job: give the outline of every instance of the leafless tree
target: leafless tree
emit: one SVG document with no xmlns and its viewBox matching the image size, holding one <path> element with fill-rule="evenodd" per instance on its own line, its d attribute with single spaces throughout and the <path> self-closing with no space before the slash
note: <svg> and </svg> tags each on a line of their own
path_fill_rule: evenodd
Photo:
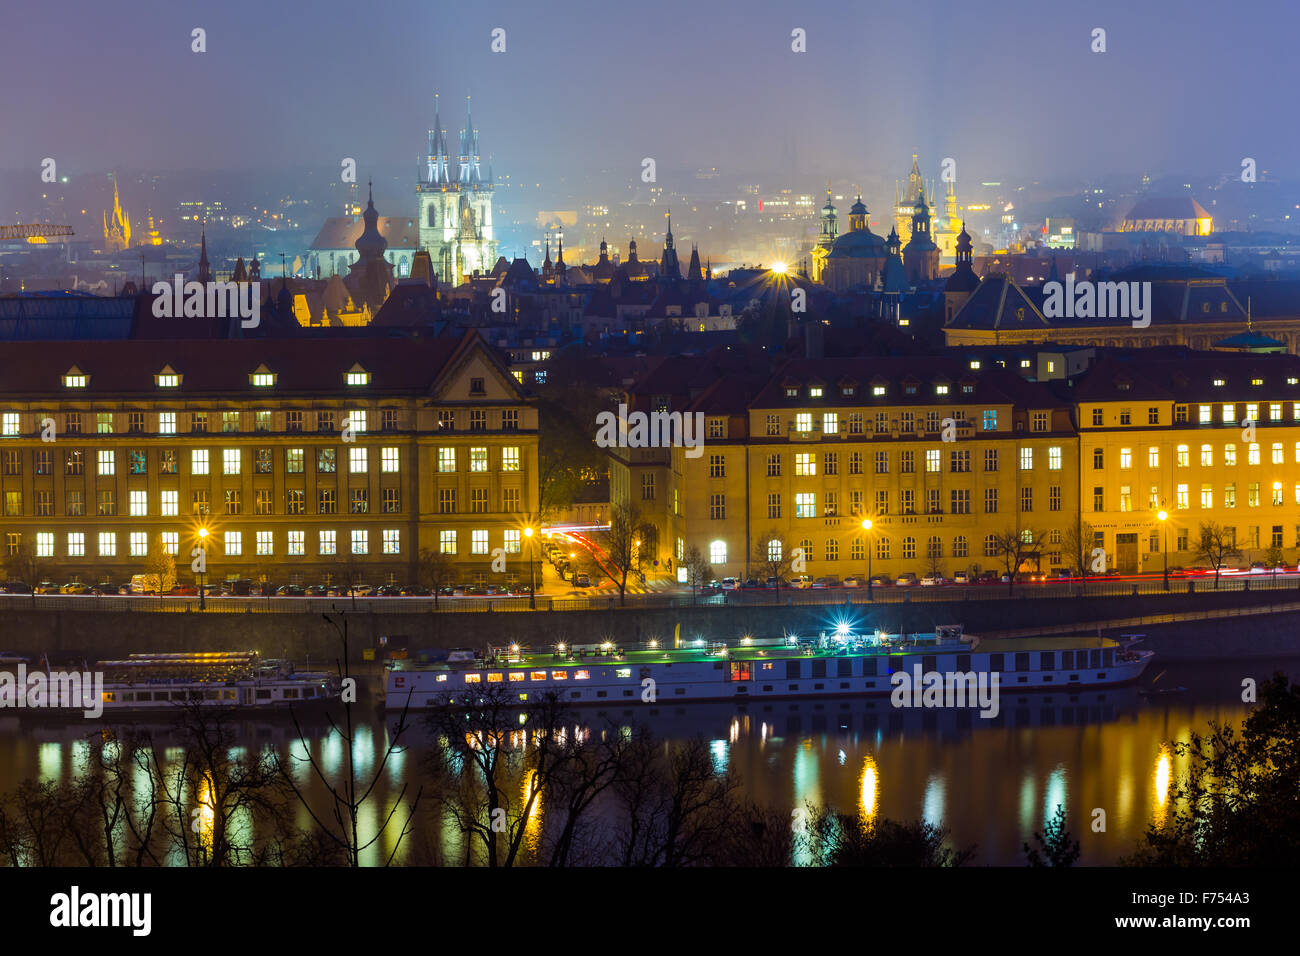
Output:
<svg viewBox="0 0 1300 956">
<path fill-rule="evenodd" d="M 684 552 L 684 559 L 682 563 L 686 570 L 687 576 L 687 582 L 691 589 L 693 601 L 700 588 L 712 579 L 712 567 L 697 545 L 692 545 Z"/>
<path fill-rule="evenodd" d="M 1236 544 L 1235 529 L 1230 530 L 1214 521 L 1200 523 L 1195 554 L 1197 559 L 1206 561 L 1215 571 L 1215 588 L 1218 589 L 1221 569 L 1231 558 L 1241 558 L 1241 553 Z"/>
<path fill-rule="evenodd" d="M 606 552 L 609 562 L 616 574 L 615 582 L 619 589 L 621 603 L 626 603 L 627 575 L 636 568 L 638 545 L 643 524 L 640 512 L 635 505 L 621 502 L 611 506 L 610 525 L 606 540 Z"/>
<path fill-rule="evenodd" d="M 1078 569 L 1084 592 L 1086 593 L 1087 578 L 1092 565 L 1092 552 L 1095 546 L 1095 531 L 1092 525 L 1079 518 L 1074 526 L 1066 530 L 1063 536 L 1063 549 Z"/>
<path fill-rule="evenodd" d="M 420 549 L 418 557 L 417 573 L 420 585 L 430 588 L 433 594 L 435 611 L 438 607 L 440 589 L 454 581 L 455 565 L 449 556 L 436 549 Z"/>
<path fill-rule="evenodd" d="M 794 559 L 793 551 L 780 533 L 773 529 L 760 537 L 753 547 L 751 562 L 766 578 L 775 578 L 776 587 L 778 594 L 784 577 L 791 569 Z"/>
<path fill-rule="evenodd" d="M 1046 539 L 1046 532 L 1035 533 L 1028 529 L 1008 529 L 994 535 L 995 552 L 1008 578 L 1008 593 L 1012 593 L 1016 579 L 1024 562 L 1031 558 L 1037 558 Z"/>
</svg>

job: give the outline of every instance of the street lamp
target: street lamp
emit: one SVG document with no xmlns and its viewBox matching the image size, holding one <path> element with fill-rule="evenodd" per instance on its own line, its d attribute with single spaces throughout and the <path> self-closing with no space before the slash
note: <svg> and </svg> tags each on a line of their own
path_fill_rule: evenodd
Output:
<svg viewBox="0 0 1300 956">
<path fill-rule="evenodd" d="M 869 533 L 874 523 L 868 518 L 864 518 L 862 522 L 862 527 L 864 531 L 866 540 L 867 564 L 868 577 L 867 584 L 867 591 L 868 601 L 872 600 L 871 545 Z"/>
<path fill-rule="evenodd" d="M 1162 508 L 1158 512 L 1157 516 L 1162 528 L 1163 583 L 1164 590 L 1169 591 L 1168 559 L 1167 542 L 1167 523 L 1168 515 L 1167 511 Z"/>
<path fill-rule="evenodd" d="M 199 587 L 200 605 L 200 611 L 205 610 L 206 574 L 206 539 L 209 534 L 207 527 L 199 527 L 198 534 L 200 541 L 200 550 L 202 559 L 200 575 L 202 580 Z"/>
<path fill-rule="evenodd" d="M 529 555 L 526 560 L 528 561 L 530 573 L 530 588 L 529 597 L 530 609 L 536 609 L 535 594 L 536 586 L 533 561 L 530 550 Z M 531 542 L 534 532 L 533 527 L 525 527 L 524 532 L 524 536 Z"/>
</svg>

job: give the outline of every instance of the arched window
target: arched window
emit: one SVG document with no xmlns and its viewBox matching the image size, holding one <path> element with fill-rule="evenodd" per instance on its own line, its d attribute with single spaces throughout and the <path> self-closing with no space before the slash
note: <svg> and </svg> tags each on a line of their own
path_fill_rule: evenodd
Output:
<svg viewBox="0 0 1300 956">
<path fill-rule="evenodd" d="M 969 556 L 968 542 L 966 536 L 954 536 L 952 553 L 954 558 L 965 558 Z"/>
</svg>

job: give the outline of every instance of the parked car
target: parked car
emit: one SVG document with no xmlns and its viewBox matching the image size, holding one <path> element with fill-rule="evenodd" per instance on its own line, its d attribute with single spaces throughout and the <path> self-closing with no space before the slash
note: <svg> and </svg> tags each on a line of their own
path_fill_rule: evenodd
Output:
<svg viewBox="0 0 1300 956">
<path fill-rule="evenodd" d="M 60 587 L 60 593 L 64 594 L 81 595 L 87 595 L 92 593 L 91 587 L 85 583 L 77 582 L 70 582 Z"/>
<path fill-rule="evenodd" d="M 1261 561 L 1256 561 L 1251 564 L 1249 573 L 1254 574 L 1264 574 L 1268 573 L 1270 569 L 1266 563 Z"/>
<path fill-rule="evenodd" d="M 766 580 L 764 587 L 767 589 L 788 588 L 791 586 L 789 581 L 783 577 L 779 578 L 775 576 L 769 576 Z"/>
<path fill-rule="evenodd" d="M 4 594 L 32 594 L 32 587 L 24 582 L 15 580 L 6 582 L 3 587 Z"/>
<path fill-rule="evenodd" d="M 99 595 L 117 595 L 121 592 L 119 586 L 110 582 L 99 582 L 92 586 L 92 593 Z"/>
<path fill-rule="evenodd" d="M 381 597 L 392 597 L 401 596 L 402 590 L 398 585 L 392 584 L 387 584 L 378 588 L 376 594 Z"/>
<path fill-rule="evenodd" d="M 817 579 L 814 583 L 814 587 L 827 588 L 838 588 L 842 586 L 840 581 L 837 576 L 829 575 Z"/>
<path fill-rule="evenodd" d="M 733 577 L 727 577 L 722 580 L 720 586 L 722 591 L 734 591 L 737 587 L 737 579 Z"/>
<path fill-rule="evenodd" d="M 953 583 L 955 585 L 968 585 L 971 581 L 969 573 L 963 570 L 954 572 Z"/>
<path fill-rule="evenodd" d="M 947 583 L 947 579 L 938 574 L 931 573 L 925 575 L 919 582 L 921 586 L 930 587 L 943 585 Z"/>
<path fill-rule="evenodd" d="M 527 583 L 517 583 L 510 586 L 508 590 L 508 594 L 528 596 L 532 591 L 532 586 Z"/>
<path fill-rule="evenodd" d="M 328 592 L 326 586 L 317 584 L 309 586 L 304 589 L 306 597 L 326 597 Z"/>
<path fill-rule="evenodd" d="M 591 580 L 589 574 L 583 572 L 575 575 L 573 583 L 577 587 L 587 588 L 591 586 Z"/>
<path fill-rule="evenodd" d="M 55 594 L 60 593 L 60 587 L 53 582 L 46 580 L 38 583 L 35 589 L 37 594 Z"/>
<path fill-rule="evenodd" d="M 197 596 L 197 588 L 192 584 L 176 584 L 167 594 L 174 596 Z"/>
<path fill-rule="evenodd" d="M 991 570 L 985 570 L 978 575 L 976 583 L 985 584 L 997 583 L 1000 577 L 998 572 Z"/>
<path fill-rule="evenodd" d="M 918 581 L 917 574 L 910 572 L 905 572 L 897 578 L 896 584 L 901 587 L 917 585 Z"/>
<path fill-rule="evenodd" d="M 890 575 L 884 573 L 873 575 L 870 580 L 873 587 L 889 587 L 894 585 L 894 582 Z"/>
<path fill-rule="evenodd" d="M 404 596 L 430 597 L 432 593 L 429 588 L 417 585 L 408 585 L 400 588 L 400 594 Z"/>
<path fill-rule="evenodd" d="M 742 586 L 745 589 L 760 589 L 764 586 L 755 578 L 746 579 Z"/>
<path fill-rule="evenodd" d="M 283 597 L 302 597 L 306 595 L 305 589 L 299 585 L 293 584 L 285 584 L 276 589 L 275 595 Z"/>
<path fill-rule="evenodd" d="M 797 589 L 808 589 L 814 587 L 813 579 L 809 576 L 805 575 L 800 575 L 792 582 L 791 587 Z M 775 581 L 773 577 L 770 581 Z"/>
</svg>

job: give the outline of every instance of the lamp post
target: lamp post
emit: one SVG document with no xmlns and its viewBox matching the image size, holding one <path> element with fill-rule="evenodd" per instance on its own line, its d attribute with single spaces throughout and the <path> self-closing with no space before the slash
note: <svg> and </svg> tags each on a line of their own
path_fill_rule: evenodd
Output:
<svg viewBox="0 0 1300 956">
<path fill-rule="evenodd" d="M 206 527 L 200 527 L 198 534 L 200 541 L 199 545 L 202 559 L 200 572 L 201 582 L 199 587 L 200 605 L 200 611 L 205 610 L 206 574 L 206 539 L 210 533 Z"/>
<path fill-rule="evenodd" d="M 1161 525 L 1162 531 L 1163 582 L 1163 587 L 1165 591 L 1169 590 L 1168 560 L 1167 543 L 1167 525 L 1168 513 L 1163 508 L 1158 512 L 1157 517 Z"/>
<path fill-rule="evenodd" d="M 535 594 L 536 586 L 534 568 L 531 551 L 532 541 L 534 530 L 532 527 L 525 527 L 524 532 L 524 536 L 529 540 L 530 550 L 526 559 L 529 563 L 530 575 L 530 586 L 529 599 L 530 609 L 536 609 Z"/>
<path fill-rule="evenodd" d="M 869 533 L 874 523 L 868 518 L 864 518 L 862 522 L 862 527 L 864 531 L 865 542 L 867 557 L 867 569 L 868 573 L 867 588 L 868 601 L 872 600 L 871 545 Z"/>
</svg>

